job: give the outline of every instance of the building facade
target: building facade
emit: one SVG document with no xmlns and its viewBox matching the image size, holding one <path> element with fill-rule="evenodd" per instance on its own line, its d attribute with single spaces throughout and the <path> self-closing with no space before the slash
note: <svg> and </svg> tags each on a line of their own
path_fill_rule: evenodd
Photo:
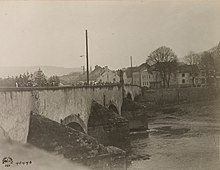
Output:
<svg viewBox="0 0 220 170">
<path fill-rule="evenodd" d="M 120 82 L 120 78 L 116 71 L 112 71 L 106 66 L 104 69 L 104 70 L 101 75 L 97 78 L 96 82 L 99 83 L 118 83 Z"/>
<path fill-rule="evenodd" d="M 200 69 L 197 65 L 187 65 L 182 63 L 178 65 L 176 72 L 170 74 L 169 87 L 202 87 L 206 86 L 207 82 L 207 77 L 204 70 Z M 146 63 L 144 63 L 137 67 L 129 68 L 125 71 L 126 75 L 125 83 L 130 84 L 138 85 L 138 86 L 150 88 L 161 88 L 162 86 L 162 79 L 160 73 L 155 69 L 155 65 L 151 66 L 150 66 Z"/>
<path fill-rule="evenodd" d="M 145 63 L 141 64 L 142 65 L 136 67 L 128 68 L 125 72 L 126 75 L 123 77 L 126 77 L 125 82 L 129 84 L 137 85 L 143 87 L 149 87 L 150 85 L 149 77 L 150 73 L 149 70 L 150 66 L 146 63 Z"/>
</svg>

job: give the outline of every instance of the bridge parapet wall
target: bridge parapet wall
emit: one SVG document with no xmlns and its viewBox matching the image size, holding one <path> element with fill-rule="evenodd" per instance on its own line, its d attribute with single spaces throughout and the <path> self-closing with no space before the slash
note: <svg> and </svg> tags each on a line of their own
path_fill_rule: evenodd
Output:
<svg viewBox="0 0 220 170">
<path fill-rule="evenodd" d="M 86 133 L 87 131 L 87 126 L 91 110 L 92 101 L 94 100 L 98 103 L 108 108 L 112 103 L 118 110 L 118 112 L 121 116 L 121 108 L 123 101 L 122 91 L 122 87 L 118 85 L 106 85 L 104 86 L 96 86 L 64 87 L 22 88 L 0 88 L 0 126 L 1 134 L 5 134 L 13 140 L 22 142 L 26 142 L 29 126 L 30 113 L 39 114 L 44 116 L 59 123 L 67 117 L 71 115 L 76 115 L 80 121 L 78 121 L 83 128 Z M 129 86 L 125 85 L 125 93 L 131 93 L 133 100 L 135 96 L 142 94 L 141 93 L 141 88 L 137 86 Z"/>
<path fill-rule="evenodd" d="M 87 133 L 87 125 L 90 113 L 92 101 L 94 100 L 102 105 L 105 105 L 107 108 L 110 104 L 114 104 L 117 108 L 121 115 L 121 108 L 123 100 L 122 95 L 122 90 L 121 86 L 113 85 L 115 86 L 109 85 L 106 86 L 92 86 L 72 87 L 68 87 L 30 88 L 0 88 L 0 124 L 1 134 L 8 136 L 13 140 L 21 142 L 26 142 L 29 126 L 29 120 L 31 112 L 35 114 L 40 114 L 48 118 L 60 123 L 64 119 L 70 115 L 77 115 L 81 121 L 81 125 Z"/>
</svg>

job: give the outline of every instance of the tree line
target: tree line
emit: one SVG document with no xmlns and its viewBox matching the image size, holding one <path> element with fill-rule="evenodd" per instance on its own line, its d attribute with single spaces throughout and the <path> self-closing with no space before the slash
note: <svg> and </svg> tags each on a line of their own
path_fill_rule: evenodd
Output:
<svg viewBox="0 0 220 170">
<path fill-rule="evenodd" d="M 38 87 L 53 86 L 57 86 L 60 84 L 60 80 L 59 80 L 58 76 L 55 75 L 50 77 L 47 79 L 45 75 L 42 70 L 39 69 L 38 71 L 33 74 L 31 72 L 31 74 L 27 72 L 28 73 L 20 74 L 19 76 L 15 76 L 4 78 L 0 78 L 0 86 L 3 87 Z"/>
</svg>

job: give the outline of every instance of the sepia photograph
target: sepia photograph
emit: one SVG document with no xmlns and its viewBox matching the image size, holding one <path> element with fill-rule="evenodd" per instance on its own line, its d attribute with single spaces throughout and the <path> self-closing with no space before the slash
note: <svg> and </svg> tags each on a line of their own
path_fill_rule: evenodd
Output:
<svg viewBox="0 0 220 170">
<path fill-rule="evenodd" d="M 220 170 L 220 0 L 214 0 L 43 0 L 0 0 L 0 170 L 153 170 Z"/>
</svg>

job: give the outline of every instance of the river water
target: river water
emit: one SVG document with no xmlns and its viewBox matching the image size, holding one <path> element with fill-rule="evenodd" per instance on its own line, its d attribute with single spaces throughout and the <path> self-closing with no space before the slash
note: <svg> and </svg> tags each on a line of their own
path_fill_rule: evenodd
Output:
<svg viewBox="0 0 220 170">
<path fill-rule="evenodd" d="M 220 114 L 218 110 L 212 108 L 208 108 L 202 117 L 201 114 L 192 116 L 193 113 L 197 113 L 195 109 L 194 109 L 192 114 L 188 114 L 188 116 L 182 116 L 175 115 L 175 116 L 168 114 L 160 116 L 153 120 L 149 120 L 149 131 L 138 132 L 130 134 L 131 142 L 131 150 L 129 153 L 128 157 L 130 161 L 130 165 L 128 166 L 128 170 L 198 170 L 220 170 L 220 156 L 219 152 L 220 140 L 220 120 L 215 118 L 217 117 L 209 114 Z M 200 107 L 200 112 L 204 112 L 203 111 Z"/>
</svg>

